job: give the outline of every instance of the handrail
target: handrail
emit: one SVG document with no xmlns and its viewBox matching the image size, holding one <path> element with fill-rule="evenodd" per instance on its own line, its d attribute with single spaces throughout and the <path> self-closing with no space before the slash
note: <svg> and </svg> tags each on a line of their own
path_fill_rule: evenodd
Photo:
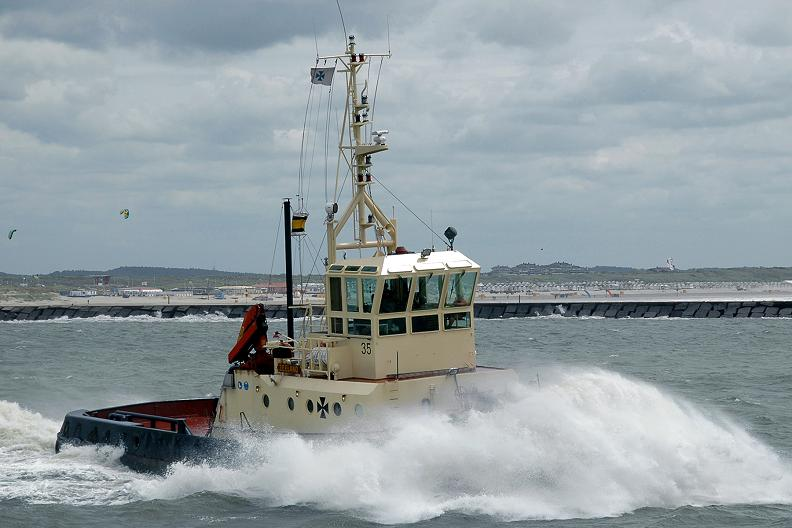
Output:
<svg viewBox="0 0 792 528">
<path fill-rule="evenodd" d="M 318 307 L 325 308 L 325 304 L 311 303 L 303 303 L 295 306 L 294 307 L 304 308 L 303 327 L 303 335 L 306 335 L 310 333 L 321 333 L 327 331 L 327 320 L 324 312 L 316 317 L 318 317 L 318 324 L 314 317 L 313 308 Z"/>
<path fill-rule="evenodd" d="M 117 421 L 130 421 L 129 418 L 138 418 L 148 420 L 150 428 L 156 428 L 156 422 L 164 422 L 170 424 L 170 430 L 182 434 L 192 434 L 184 418 L 176 418 L 140 413 L 129 411 L 120 410 L 112 412 L 108 416 L 109 419 Z"/>
<path fill-rule="evenodd" d="M 291 349 L 297 357 L 290 359 L 279 359 L 280 362 L 300 366 L 300 375 L 307 377 L 313 377 L 318 375 L 332 380 L 332 367 L 335 363 L 334 359 L 335 351 L 335 343 L 342 342 L 346 339 L 340 337 L 322 335 L 306 336 L 299 340 Z M 296 373 L 292 373 L 280 372 L 284 375 L 299 375 Z"/>
</svg>

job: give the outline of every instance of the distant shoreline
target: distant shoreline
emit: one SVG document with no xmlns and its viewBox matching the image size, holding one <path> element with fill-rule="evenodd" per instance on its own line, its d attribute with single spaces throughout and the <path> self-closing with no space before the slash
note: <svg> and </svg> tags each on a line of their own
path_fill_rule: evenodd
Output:
<svg viewBox="0 0 792 528">
<path fill-rule="evenodd" d="M 610 319 L 631 318 L 775 318 L 792 319 L 792 295 L 759 295 L 743 292 L 738 299 L 733 293 L 723 292 L 702 297 L 701 292 L 681 298 L 666 298 L 644 294 L 605 298 L 587 298 L 539 299 L 531 297 L 513 296 L 509 298 L 477 300 L 473 307 L 475 319 L 529 318 L 534 317 L 589 317 Z M 0 306 L 0 322 L 21 322 L 88 319 L 115 320 L 143 316 L 143 320 L 156 319 L 180 319 L 186 317 L 218 317 L 232 319 L 241 319 L 251 303 L 246 302 L 165 305 L 161 304 L 86 304 L 77 305 L 30 305 Z M 286 304 L 267 304 L 266 309 L 267 318 L 277 320 L 287 317 Z M 315 317 L 323 315 L 324 306 L 317 300 L 311 311 Z M 295 317 L 302 317 L 307 313 L 303 307 L 295 306 Z"/>
<path fill-rule="evenodd" d="M 274 295 L 269 299 L 256 299 L 255 296 L 218 299 L 211 296 L 144 296 L 125 297 L 119 296 L 104 296 L 98 295 L 90 297 L 62 297 L 58 299 L 28 300 L 17 300 L 0 298 L 0 306 L 40 306 L 64 308 L 69 307 L 88 307 L 95 306 L 100 307 L 115 306 L 122 307 L 153 306 L 191 306 L 195 305 L 218 306 L 246 306 L 259 303 L 267 305 L 278 305 L 285 304 L 285 295 Z M 324 303 L 324 297 L 307 297 L 304 301 L 314 303 Z"/>
<path fill-rule="evenodd" d="M 726 286 L 687 288 L 663 287 L 623 289 L 616 288 L 584 289 L 579 287 L 572 289 L 560 287 L 518 291 L 505 284 L 500 290 L 490 283 L 490 290 L 477 292 L 475 303 L 535 303 L 558 302 L 653 302 L 670 301 L 681 302 L 736 301 L 792 301 L 792 283 L 765 283 L 738 289 Z M 163 295 L 138 296 L 100 295 L 88 297 L 66 297 L 26 300 L 0 295 L 0 307 L 30 306 L 59 308 L 95 306 L 99 307 L 200 306 L 247 306 L 259 303 L 266 305 L 286 305 L 286 294 L 246 295 L 234 295 L 219 299 L 209 295 Z M 304 303 L 315 304 L 324 304 L 324 295 L 305 295 Z M 299 295 L 295 295 L 294 304 L 303 304 Z"/>
</svg>

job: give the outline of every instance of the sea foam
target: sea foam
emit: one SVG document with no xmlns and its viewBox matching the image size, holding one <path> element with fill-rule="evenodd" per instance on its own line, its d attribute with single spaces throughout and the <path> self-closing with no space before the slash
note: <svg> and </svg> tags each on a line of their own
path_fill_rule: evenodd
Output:
<svg viewBox="0 0 792 528">
<path fill-rule="evenodd" d="M 243 450 L 226 460 L 174 464 L 164 476 L 134 473 L 120 465 L 121 449 L 105 447 L 68 448 L 56 455 L 52 449 L 59 424 L 12 402 L 0 402 L 0 500 L 14 498 L 40 503 L 111 504 L 151 500 L 175 500 L 201 492 L 245 498 L 267 506 L 303 505 L 323 510 L 339 511 L 383 524 L 413 522 L 453 512 L 488 515 L 505 520 L 614 516 L 644 507 L 748 503 L 792 503 L 792 471 L 788 462 L 737 424 L 716 412 L 701 408 L 646 383 L 600 369 L 566 370 L 544 374 L 541 387 L 515 386 L 493 411 L 469 413 L 461 418 L 431 415 L 397 417 L 392 429 L 376 437 L 308 438 L 292 434 L 274 434 L 243 438 Z"/>
<path fill-rule="evenodd" d="M 19 499 L 34 503 L 99 504 L 113 504 L 126 502 L 138 496 L 129 496 L 132 479 L 137 476 L 118 462 L 123 451 L 114 447 L 67 447 L 58 455 L 53 452 L 59 424 L 23 408 L 16 403 L 0 400 L 0 500 Z"/>
<path fill-rule="evenodd" d="M 792 503 L 792 472 L 788 463 L 742 428 L 714 412 L 706 412 L 651 385 L 602 370 L 564 371 L 542 381 L 541 389 L 522 387 L 512 392 L 494 412 L 472 412 L 462 420 L 433 416 L 403 417 L 383 439 L 308 439 L 294 435 L 277 435 L 248 442 L 251 454 L 237 466 L 175 464 L 164 478 L 140 478 L 131 485 L 135 492 L 146 499 L 173 499 L 204 491 L 261 500 L 271 506 L 298 504 L 352 513 L 368 520 L 385 523 L 415 522 L 451 511 L 490 515 L 506 520 L 612 516 L 644 507 L 746 503 Z"/>
</svg>

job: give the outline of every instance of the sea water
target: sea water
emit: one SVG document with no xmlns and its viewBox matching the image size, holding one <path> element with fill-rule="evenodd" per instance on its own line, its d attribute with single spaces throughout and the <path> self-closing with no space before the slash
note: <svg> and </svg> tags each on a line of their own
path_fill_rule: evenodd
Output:
<svg viewBox="0 0 792 528">
<path fill-rule="evenodd" d="M 173 465 L 165 476 L 136 473 L 119 464 L 120 449 L 108 447 L 68 448 L 56 455 L 52 447 L 64 412 L 140 401 L 204 396 L 218 392 L 240 321 L 196 316 L 174 321 L 146 317 L 0 324 L 0 526 L 369 526 L 379 524 L 411 524 L 415 526 L 780 526 L 792 523 L 792 380 L 792 320 L 632 320 L 547 318 L 477 321 L 479 363 L 517 369 L 522 382 L 507 389 L 496 408 L 459 417 L 419 415 L 399 417 L 392 430 L 375 438 L 312 439 L 289 434 L 246 439 L 245 459 Z"/>
</svg>

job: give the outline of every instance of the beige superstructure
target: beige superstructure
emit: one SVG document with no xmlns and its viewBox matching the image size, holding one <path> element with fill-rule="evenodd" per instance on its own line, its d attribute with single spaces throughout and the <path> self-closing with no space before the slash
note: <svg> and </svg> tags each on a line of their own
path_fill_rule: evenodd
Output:
<svg viewBox="0 0 792 528">
<path fill-rule="evenodd" d="M 288 342 L 294 357 L 275 359 L 275 373 L 263 374 L 239 367 L 227 373 L 220 397 L 213 436 L 242 429 L 277 429 L 309 434 L 380 427 L 390 411 L 440 409 L 453 411 L 469 407 L 475 399 L 502 389 L 515 378 L 513 371 L 476 366 L 473 302 L 481 266 L 449 245 L 448 250 L 408 252 L 397 245 L 396 220 L 386 216 L 373 200 L 369 187 L 377 182 L 371 175 L 372 155 L 387 150 L 386 131 L 373 131 L 370 143 L 361 134 L 368 122 L 368 99 L 357 87 L 358 70 L 374 55 L 357 54 L 353 36 L 349 37 L 346 54 L 326 58 L 338 60 L 347 76 L 347 106 L 339 143 L 339 159 L 354 184 L 353 198 L 341 212 L 335 203 L 326 207 L 328 254 L 325 281 L 326 298 L 322 317 L 315 318 L 309 305 L 301 337 Z M 338 252 L 373 253 L 369 258 L 338 259 Z M 344 228 L 353 220 L 353 241 L 340 241 Z"/>
</svg>

